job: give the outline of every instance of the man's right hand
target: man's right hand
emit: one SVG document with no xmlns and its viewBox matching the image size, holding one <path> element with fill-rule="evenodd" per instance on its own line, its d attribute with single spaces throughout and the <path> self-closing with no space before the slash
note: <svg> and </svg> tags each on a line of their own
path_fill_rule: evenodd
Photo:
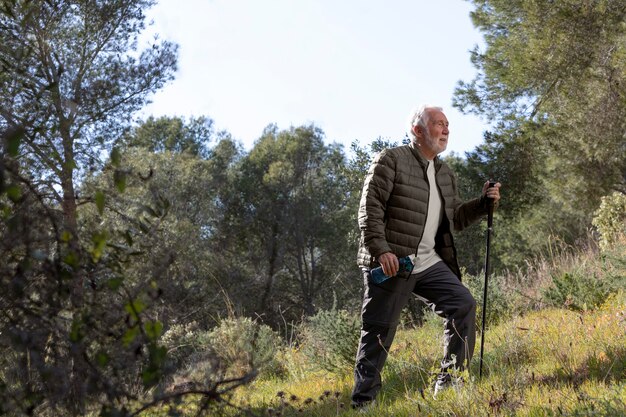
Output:
<svg viewBox="0 0 626 417">
<path fill-rule="evenodd" d="M 378 262 L 381 264 L 383 271 L 387 276 L 392 277 L 396 275 L 399 269 L 399 262 L 397 256 L 390 252 L 388 252 L 383 254 L 378 257 Z"/>
</svg>

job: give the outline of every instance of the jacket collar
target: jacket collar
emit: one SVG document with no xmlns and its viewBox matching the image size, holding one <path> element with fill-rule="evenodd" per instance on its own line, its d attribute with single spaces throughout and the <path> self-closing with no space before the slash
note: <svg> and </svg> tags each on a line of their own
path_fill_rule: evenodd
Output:
<svg viewBox="0 0 626 417">
<path fill-rule="evenodd" d="M 412 140 L 408 145 L 411 150 L 411 151 L 418 161 L 423 168 L 424 169 L 426 169 L 428 165 L 428 160 L 423 156 L 418 147 Z M 440 156 L 435 156 L 434 160 L 433 160 L 435 165 L 435 169 L 438 170 L 442 163 L 439 157 Z"/>
</svg>

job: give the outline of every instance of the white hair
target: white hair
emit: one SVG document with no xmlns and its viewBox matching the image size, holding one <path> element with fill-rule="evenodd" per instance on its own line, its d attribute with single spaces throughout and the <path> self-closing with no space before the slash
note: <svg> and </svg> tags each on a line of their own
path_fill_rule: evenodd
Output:
<svg viewBox="0 0 626 417">
<path fill-rule="evenodd" d="M 408 127 L 407 132 L 410 138 L 414 141 L 417 139 L 413 131 L 414 127 L 419 125 L 426 129 L 426 125 L 428 114 L 426 111 L 427 110 L 435 109 L 433 110 L 443 111 L 442 107 L 427 104 L 423 104 L 415 108 L 410 114 L 408 121 Z"/>
</svg>

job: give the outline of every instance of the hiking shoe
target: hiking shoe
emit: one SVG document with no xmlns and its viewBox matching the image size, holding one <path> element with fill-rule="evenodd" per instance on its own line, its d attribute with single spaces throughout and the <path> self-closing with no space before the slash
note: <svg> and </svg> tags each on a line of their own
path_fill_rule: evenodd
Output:
<svg viewBox="0 0 626 417">
<path fill-rule="evenodd" d="M 454 388 L 457 389 L 463 386 L 464 382 L 462 378 L 453 378 L 448 372 L 439 374 L 435 383 L 433 393 L 433 397 L 436 398 L 442 392 L 450 388 Z"/>
<path fill-rule="evenodd" d="M 352 408 L 359 411 L 358 412 L 359 414 L 363 413 L 367 413 L 374 405 L 375 407 L 375 400 L 371 400 L 373 401 L 367 401 L 355 403 L 352 403 Z"/>
<path fill-rule="evenodd" d="M 443 374 L 439 374 L 435 383 L 433 391 L 433 397 L 436 398 L 443 391 L 451 387 L 451 376 L 447 373 L 441 373 Z"/>
</svg>

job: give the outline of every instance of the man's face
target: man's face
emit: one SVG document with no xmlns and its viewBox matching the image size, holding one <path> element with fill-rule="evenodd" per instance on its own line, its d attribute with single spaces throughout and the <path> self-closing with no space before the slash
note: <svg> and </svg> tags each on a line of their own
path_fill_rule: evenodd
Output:
<svg viewBox="0 0 626 417">
<path fill-rule="evenodd" d="M 423 126 L 419 126 L 414 127 L 417 138 L 417 142 L 422 153 L 427 159 L 432 159 L 447 148 L 449 132 L 448 128 L 449 124 L 447 119 L 443 112 L 435 109 L 427 109 L 426 126 L 426 130 Z"/>
</svg>

